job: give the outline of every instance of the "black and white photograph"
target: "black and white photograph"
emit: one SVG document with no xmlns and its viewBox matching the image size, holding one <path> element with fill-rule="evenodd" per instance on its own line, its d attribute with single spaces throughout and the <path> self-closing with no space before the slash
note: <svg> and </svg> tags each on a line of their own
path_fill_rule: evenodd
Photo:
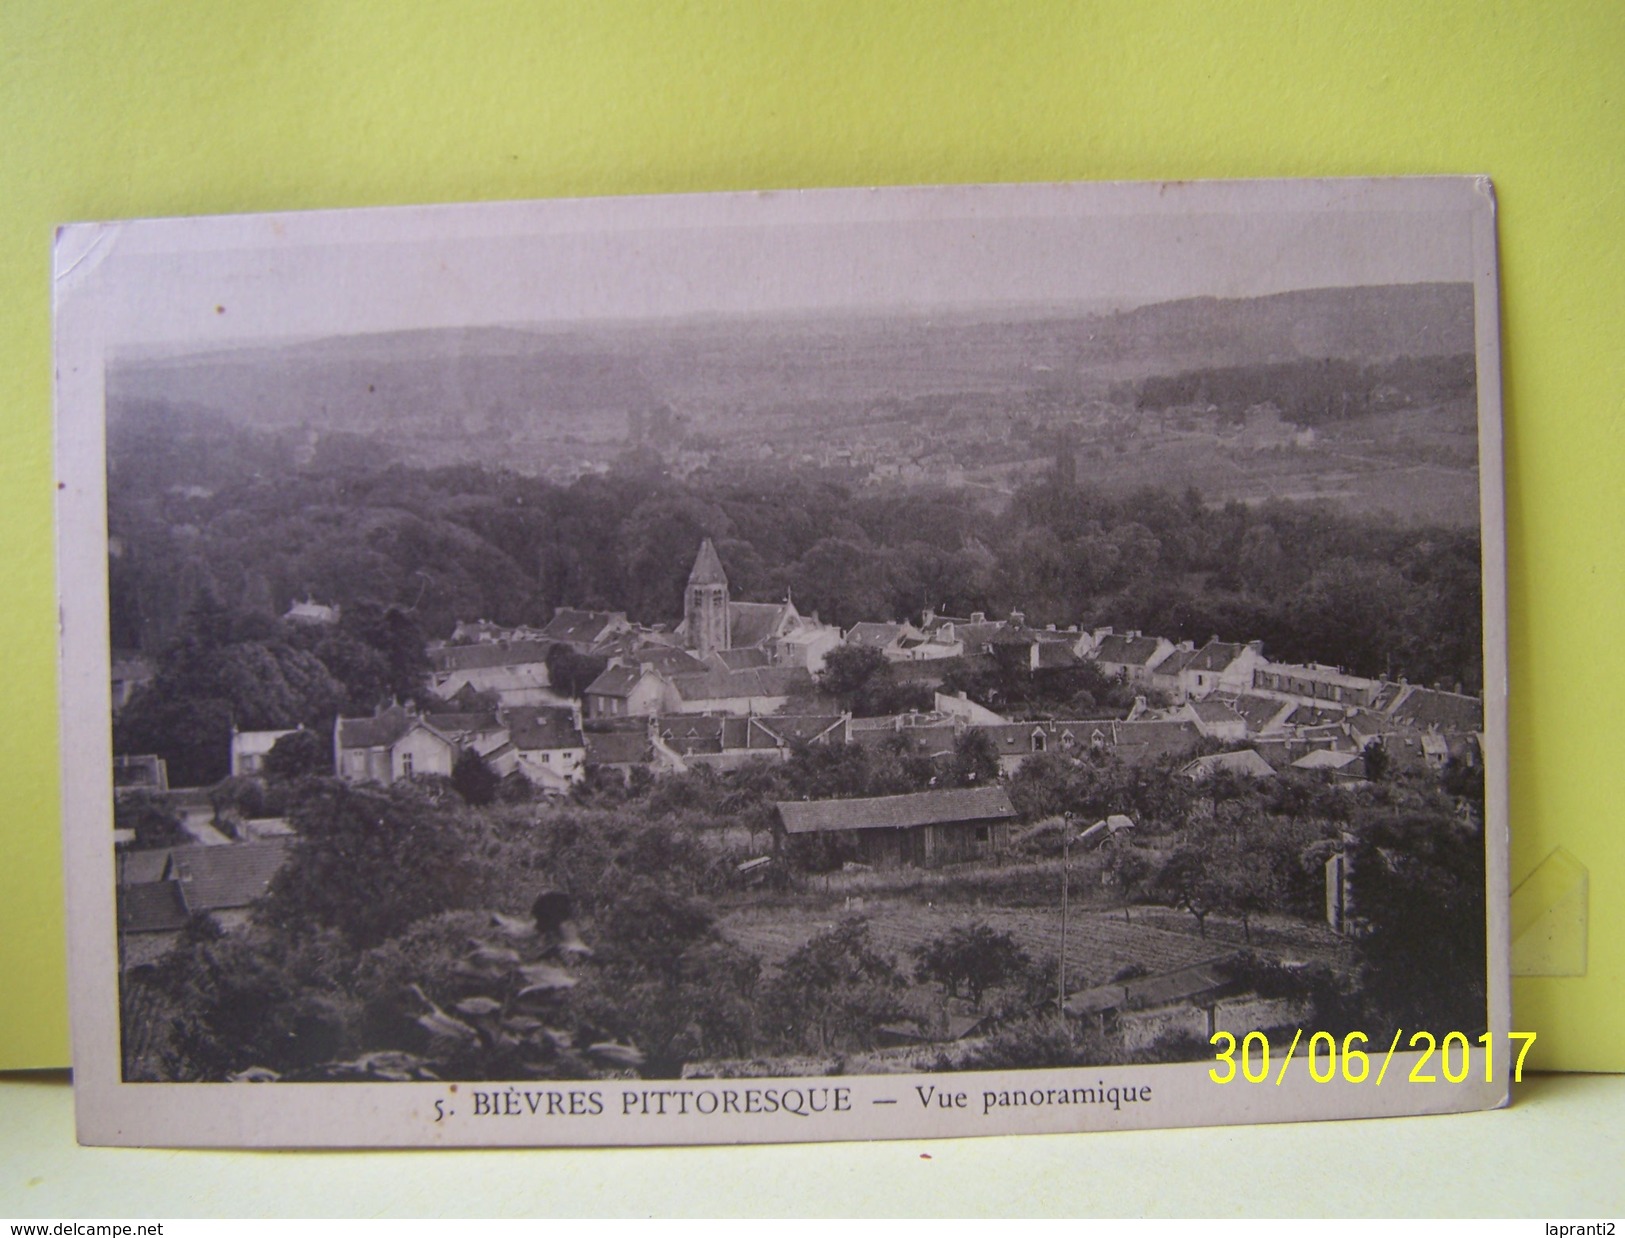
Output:
<svg viewBox="0 0 1625 1238">
<path fill-rule="evenodd" d="M 96 1143 L 664 1143 L 989 1133 L 1426 1112 L 1504 1104 L 1504 1071 L 1425 1089 L 1404 1083 L 1428 1037 L 1478 1046 L 1506 1033 L 1505 644 L 1493 198 L 1480 180 L 987 187 L 581 201 L 75 226 L 58 243 L 65 800 L 80 1121 Z M 1311 1037 L 1397 1059 L 1384 1083 L 1312 1079 Z M 1217 1083 L 1227 1052 L 1246 1074 Z"/>
</svg>

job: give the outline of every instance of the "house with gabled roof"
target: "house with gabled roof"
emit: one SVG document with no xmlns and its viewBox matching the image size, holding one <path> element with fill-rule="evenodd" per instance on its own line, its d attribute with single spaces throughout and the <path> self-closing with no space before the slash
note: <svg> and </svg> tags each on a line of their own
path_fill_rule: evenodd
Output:
<svg viewBox="0 0 1625 1238">
<path fill-rule="evenodd" d="M 375 781 L 386 785 L 401 779 L 430 774 L 450 776 L 460 745 L 410 708 L 395 704 L 377 711 L 373 717 L 334 719 L 334 769 L 340 778 L 353 782 Z"/>
<path fill-rule="evenodd" d="M 1072 756 L 1107 749 L 1115 743 L 1114 719 L 1011 722 L 979 724 L 966 728 L 976 730 L 987 737 L 997 755 L 1001 775 L 1014 774 L 1028 758 L 1034 755 L 1049 752 Z"/>
<path fill-rule="evenodd" d="M 564 643 L 577 653 L 589 653 L 598 645 L 617 634 L 630 631 L 632 626 L 624 612 L 609 612 L 560 607 L 555 610 L 553 618 L 542 630 L 543 639 Z"/>
<path fill-rule="evenodd" d="M 1483 702 L 1479 697 L 1410 685 L 1395 701 L 1387 712 L 1396 722 L 1420 731 L 1433 731 L 1448 735 L 1472 734 L 1484 730 Z"/>
<path fill-rule="evenodd" d="M 1138 631 L 1116 633 L 1109 627 L 1096 630 L 1092 635 L 1093 647 L 1089 656 L 1107 677 L 1129 683 L 1149 684 L 1154 671 L 1174 650 L 1173 644 L 1164 638 L 1145 635 Z"/>
<path fill-rule="evenodd" d="M 1286 720 L 1298 707 L 1293 700 L 1245 692 L 1239 696 L 1223 698 L 1226 704 L 1242 718 L 1248 734 L 1260 736 L 1280 733 L 1285 730 Z"/>
<path fill-rule="evenodd" d="M 1184 717 L 1193 722 L 1204 737 L 1229 742 L 1240 742 L 1247 737 L 1247 721 L 1228 701 L 1215 698 L 1187 701 L 1169 714 L 1173 717 Z"/>
<path fill-rule="evenodd" d="M 635 769 L 649 769 L 654 762 L 655 756 L 647 724 L 633 727 L 616 727 L 612 729 L 588 729 L 584 731 L 585 762 L 589 770 L 596 769 L 611 771 L 628 778 Z"/>
<path fill-rule="evenodd" d="M 290 838 L 207 846 L 192 844 L 150 851 L 128 853 L 120 857 L 117 878 L 117 918 L 122 970 L 155 960 L 165 953 L 195 915 L 207 915 L 223 928 L 237 927 L 246 921 L 249 907 L 266 892 L 290 853 Z"/>
<path fill-rule="evenodd" d="M 882 866 L 911 865 L 926 867 L 995 857 L 1005 848 L 1010 824 L 1018 815 L 1002 786 L 938 790 L 874 798 L 779 802 L 775 806 L 775 842 L 782 849 L 785 841 L 810 836 L 835 837 L 851 848 L 862 862 Z"/>
<path fill-rule="evenodd" d="M 578 716 L 572 708 L 518 707 L 503 712 L 503 718 L 515 756 L 517 768 L 534 784 L 553 791 L 565 790 L 581 781 L 585 774 L 587 751 Z"/>
<path fill-rule="evenodd" d="M 1215 636 L 1183 664 L 1178 673 L 1178 694 L 1181 699 L 1201 699 L 1215 692 L 1239 694 L 1252 688 L 1254 670 L 1263 662 L 1262 643 L 1258 641 L 1243 643 L 1221 641 Z"/>
<path fill-rule="evenodd" d="M 734 671 L 710 670 L 704 674 L 674 676 L 669 680 L 663 702 L 666 712 L 690 714 L 705 713 L 745 715 L 778 713 L 794 698 L 811 696 L 815 685 L 810 674 L 800 667 L 769 667 Z"/>
<path fill-rule="evenodd" d="M 1263 659 L 1254 667 L 1252 688 L 1256 691 L 1282 695 L 1310 702 L 1349 707 L 1370 707 L 1383 687 L 1380 681 L 1349 674 L 1340 668 L 1316 663 L 1300 664 L 1284 663 Z"/>
<path fill-rule="evenodd" d="M 443 645 L 427 651 L 431 666 L 430 686 L 436 695 L 449 701 L 466 692 L 479 694 L 494 693 L 502 706 L 535 705 L 559 702 L 552 690 L 547 658 L 556 644 L 552 641 L 513 641 L 495 640 L 465 645 Z"/>
<path fill-rule="evenodd" d="M 848 647 L 878 650 L 888 661 L 898 662 L 911 660 L 904 649 L 904 641 L 911 637 L 917 640 L 923 640 L 923 635 L 906 623 L 864 621 L 854 625 L 845 633 L 844 642 Z"/>
<path fill-rule="evenodd" d="M 662 674 L 648 666 L 638 665 L 610 664 L 583 692 L 585 715 L 593 720 L 633 716 L 652 717 L 661 712 L 667 696 L 669 682 Z"/>
</svg>

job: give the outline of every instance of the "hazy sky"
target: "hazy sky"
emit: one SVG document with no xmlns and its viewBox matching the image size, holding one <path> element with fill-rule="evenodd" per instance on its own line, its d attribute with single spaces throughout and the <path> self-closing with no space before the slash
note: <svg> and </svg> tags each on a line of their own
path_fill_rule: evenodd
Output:
<svg viewBox="0 0 1625 1238">
<path fill-rule="evenodd" d="M 1412 180 L 976 187 L 956 189 L 855 190 L 589 200 L 154 221 L 70 228 L 59 244 L 57 290 L 73 331 L 89 330 L 111 351 L 222 347 L 262 340 L 445 326 L 905 307 L 927 311 L 1038 303 L 1141 302 L 1204 294 L 1235 297 L 1317 286 L 1471 280 L 1487 264 L 1488 199 L 1466 178 Z"/>
</svg>

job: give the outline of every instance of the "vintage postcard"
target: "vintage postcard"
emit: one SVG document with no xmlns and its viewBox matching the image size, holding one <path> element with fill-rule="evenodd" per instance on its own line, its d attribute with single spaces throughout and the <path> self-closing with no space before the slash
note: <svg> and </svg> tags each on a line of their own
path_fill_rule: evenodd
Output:
<svg viewBox="0 0 1625 1238">
<path fill-rule="evenodd" d="M 582 1145 L 869 1139 L 1399 1115 L 1503 1105 L 1520 1049 L 1509 1020 L 1503 515 L 1494 198 L 1482 178 L 1001 186 L 583 200 L 71 225 L 56 242 L 64 820 L 79 1134 L 86 1143 L 221 1146 Z"/>
</svg>

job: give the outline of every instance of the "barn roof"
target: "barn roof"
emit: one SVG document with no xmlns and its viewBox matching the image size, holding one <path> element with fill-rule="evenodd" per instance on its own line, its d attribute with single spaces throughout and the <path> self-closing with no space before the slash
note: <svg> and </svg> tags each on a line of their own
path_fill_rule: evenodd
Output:
<svg viewBox="0 0 1625 1238">
<path fill-rule="evenodd" d="M 786 833 L 793 834 L 871 829 L 893 829 L 962 822 L 1012 819 L 1017 815 L 1006 792 L 998 786 L 930 791 L 877 798 L 780 802 L 776 806 Z"/>
</svg>

